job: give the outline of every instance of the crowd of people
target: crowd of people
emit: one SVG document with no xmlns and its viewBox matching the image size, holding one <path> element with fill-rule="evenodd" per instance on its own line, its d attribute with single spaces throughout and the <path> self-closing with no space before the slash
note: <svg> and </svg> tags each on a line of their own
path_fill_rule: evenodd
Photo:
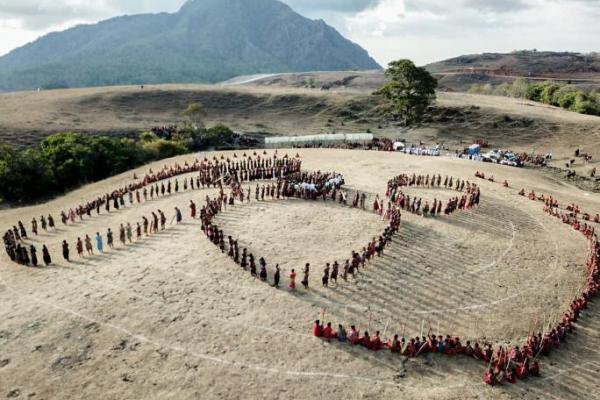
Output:
<svg viewBox="0 0 600 400">
<path fill-rule="evenodd" d="M 141 179 L 134 175 L 134 182 L 95 199 L 60 212 L 60 219 L 63 225 L 73 224 L 78 220 L 82 221 L 85 217 L 91 218 L 94 212 L 99 216 L 103 211 L 107 213 L 126 207 L 127 202 L 131 206 L 156 198 L 184 191 L 214 187 L 219 187 L 224 182 L 249 182 L 258 180 L 278 178 L 300 172 L 302 163 L 298 154 L 293 159 L 286 154 L 280 158 L 276 152 L 270 157 L 265 150 L 260 156 L 256 151 L 251 155 L 244 154 L 240 158 L 235 152 L 231 158 L 222 157 L 205 158 L 201 161 L 197 159 L 192 163 L 176 164 L 170 167 L 166 166 L 156 173 L 151 170 Z M 25 266 L 38 266 L 37 248 L 33 245 L 26 246 L 27 231 L 22 221 L 18 221 L 17 225 L 3 234 L 3 241 L 6 253 L 12 261 Z M 33 218 L 31 222 L 31 232 L 36 236 L 42 231 L 52 231 L 56 229 L 54 216 L 50 215 Z M 90 237 L 86 236 L 83 240 L 79 237 L 75 245 L 79 255 L 84 247 L 89 255 L 93 249 Z M 43 244 L 42 249 L 44 264 L 50 265 L 52 260 L 47 247 Z M 68 259 L 70 254 L 69 243 L 62 241 L 63 258 Z M 148 223 L 148 217 L 137 223 L 136 231 Z M 179 175 L 196 173 L 196 177 L 183 178 L 180 184 Z M 124 229 L 126 238 L 134 228 L 126 225 Z M 107 233 L 107 239 L 110 243 L 110 229 Z"/>
<path fill-rule="evenodd" d="M 556 326 L 550 326 L 543 332 L 529 333 L 526 343 L 521 346 L 506 347 L 499 345 L 494 349 L 491 343 L 480 344 L 467 341 L 463 344 L 459 337 L 448 335 L 444 336 L 433 334 L 430 329 L 427 335 L 407 339 L 396 334 L 389 338 L 383 338 L 378 330 L 372 336 L 367 330 L 362 334 L 353 324 L 348 332 L 341 323 L 335 330 L 330 322 L 323 324 L 318 320 L 314 322 L 312 331 L 315 337 L 362 346 L 371 351 L 385 350 L 406 357 L 416 357 L 434 353 L 450 356 L 461 355 L 485 362 L 488 366 L 483 376 L 484 383 L 494 386 L 508 382 L 513 383 L 531 376 L 536 376 L 540 374 L 539 356 L 545 356 L 564 344 L 575 328 L 574 324 L 579 320 L 581 313 L 600 292 L 600 243 L 593 227 L 585 223 L 580 223 L 577 217 L 581 209 L 575 204 L 568 205 L 565 212 L 559 210 L 558 200 L 551 196 L 537 196 L 533 191 L 528 195 L 531 200 L 544 202 L 544 211 L 550 215 L 559 218 L 564 222 L 583 234 L 590 243 L 590 255 L 587 262 L 587 277 L 585 285 L 580 294 L 571 302 L 570 307 Z M 441 176 L 414 176 L 401 175 L 389 181 L 387 194 L 390 198 L 402 187 L 412 186 L 429 187 L 441 187 Z M 446 178 L 444 186 L 461 190 L 462 182 L 453 185 L 452 178 Z M 485 180 L 485 174 L 476 171 L 475 176 Z M 467 182 L 464 186 L 472 191 L 476 186 Z M 503 186 L 508 188 L 508 182 L 504 181 Z"/>
<path fill-rule="evenodd" d="M 219 195 L 211 199 L 208 195 L 199 213 L 203 231 L 210 241 L 242 268 L 258 279 L 268 283 L 270 272 L 273 276 L 273 286 L 280 287 L 281 271 L 278 264 L 269 272 L 265 257 L 257 257 L 245 248 L 240 249 L 239 242 L 214 223 L 214 217 L 229 206 L 253 200 L 298 198 L 309 200 L 329 200 L 348 205 L 348 191 L 343 190 L 344 180 L 342 175 L 335 173 L 301 171 L 300 157 L 261 157 L 254 153 L 254 157 L 245 155 L 240 159 L 234 154 L 233 159 L 218 158 L 165 168 L 155 173 L 150 170 L 146 176 L 129 185 L 90 202 L 61 212 L 61 220 L 64 225 L 103 210 L 124 208 L 126 197 L 130 205 L 183 190 L 211 187 L 219 189 Z M 578 216 L 588 221 L 593 218 L 574 204 L 567 205 L 566 211 L 560 211 L 558 200 L 551 196 L 537 196 L 532 190 L 528 196 L 531 200 L 544 202 L 544 211 L 560 219 L 585 235 L 591 245 L 591 253 L 587 263 L 588 275 L 585 288 L 572 302 L 570 308 L 557 325 L 537 334 L 530 333 L 524 346 L 507 347 L 467 342 L 463 344 L 459 338 L 450 335 L 442 336 L 431 333 L 408 339 L 397 334 L 384 339 L 378 330 L 371 336 L 368 331 L 361 333 L 352 325 L 349 332 L 340 324 L 335 331 L 329 322 L 325 326 L 319 321 L 314 322 L 313 333 L 316 337 L 362 346 L 373 351 L 387 350 L 405 357 L 416 357 L 432 353 L 443 354 L 449 356 L 460 355 L 480 360 L 488 364 L 484 377 L 485 384 L 496 385 L 538 375 L 540 370 L 538 356 L 547 354 L 565 342 L 582 312 L 600 289 L 600 246 L 594 228 L 586 223 L 581 223 Z M 325 265 L 321 281 L 323 287 L 354 275 L 374 257 L 381 256 L 400 226 L 402 210 L 431 217 L 477 206 L 480 201 L 480 187 L 473 183 L 439 174 L 430 175 L 402 174 L 388 180 L 386 195 L 389 200 L 385 211 L 383 201 L 377 195 L 372 209 L 390 222 L 381 235 L 372 239 L 361 251 L 353 251 L 342 267 L 338 261 Z M 38 266 L 38 251 L 34 245 L 27 246 L 28 232 L 21 220 L 3 235 L 6 252 L 13 261 L 23 265 Z M 121 224 L 118 230 L 118 240 L 124 245 L 142 237 L 165 229 L 167 218 L 163 211 L 158 211 L 134 224 Z M 408 187 L 452 189 L 463 194 L 448 201 L 444 207 L 436 198 L 431 204 L 404 194 L 401 190 Z M 114 234 L 109 228 L 104 238 L 98 231 L 93 239 L 88 235 L 76 239 L 75 248 L 79 257 L 104 251 L 104 241 L 109 248 L 114 248 Z M 31 220 L 31 232 L 36 236 L 41 232 L 56 229 L 54 218 L 49 216 Z M 366 194 L 357 192 L 350 199 L 352 207 L 366 209 Z M 307 263 L 303 267 L 301 284 L 307 289 L 310 285 L 311 266 Z M 170 178 L 196 171 L 197 176 L 172 184 Z M 42 245 L 42 262 L 50 266 L 52 259 L 47 247 Z M 292 269 L 289 275 L 289 290 L 296 290 L 296 270 Z M 62 244 L 63 259 L 70 261 L 70 246 L 65 239 Z M 193 219 L 198 216 L 197 205 L 190 199 L 190 214 Z M 173 221 L 179 223 L 184 219 L 181 210 L 176 207 Z M 255 182 L 256 186 L 243 188 L 245 182 Z M 485 179 L 485 175 L 477 171 L 476 178 Z M 600 222 L 600 217 L 597 213 L 593 222 Z M 225 194 L 226 185 L 231 189 L 229 195 Z M 524 189 L 518 193 L 525 197 Z"/>
<path fill-rule="evenodd" d="M 75 222 L 78 217 L 81 221 L 86 214 L 90 218 L 94 210 L 98 215 L 103 210 L 110 213 L 111 207 L 116 210 L 125 206 L 127 197 L 130 205 L 161 196 L 169 195 L 183 191 L 216 187 L 221 180 L 252 181 L 284 176 L 299 171 L 301 167 L 301 161 L 299 157 L 291 158 L 286 154 L 280 159 L 276 152 L 272 157 L 268 157 L 266 151 L 261 158 L 255 151 L 250 157 L 244 153 L 241 159 L 234 152 L 232 160 L 222 155 L 220 159 L 215 156 L 212 160 L 205 158 L 201 161 L 197 159 L 192 163 L 176 164 L 170 167 L 165 166 L 162 170 L 154 173 L 151 169 L 141 180 L 134 176 L 135 182 L 96 199 L 61 212 L 61 219 L 64 224 Z M 174 183 L 170 180 L 180 175 L 196 173 L 196 176 L 183 179 L 181 183 L 177 178 Z"/>
<path fill-rule="evenodd" d="M 480 188 L 476 185 L 467 181 L 446 176 L 443 180 L 441 174 L 425 175 L 419 175 L 413 174 L 410 176 L 406 174 L 401 174 L 389 180 L 387 186 L 386 195 L 389 199 L 388 210 L 393 204 L 402 209 L 418 215 L 435 217 L 441 215 L 443 210 L 444 215 L 448 215 L 458 210 L 469 209 L 479 204 L 481 195 Z M 447 189 L 453 189 L 464 194 L 462 196 L 449 199 L 444 206 L 442 201 L 435 198 L 433 202 L 425 201 L 421 198 L 412 197 L 402 192 L 402 187 L 440 188 L 442 186 Z M 376 199 L 374 205 L 374 209 L 378 212 L 383 212 L 383 201 Z"/>
<path fill-rule="evenodd" d="M 569 333 L 573 332 L 575 323 L 579 320 L 582 311 L 586 309 L 593 298 L 597 296 L 600 290 L 600 244 L 594 227 L 586 222 L 581 223 L 580 218 L 586 221 L 590 221 L 590 213 L 583 212 L 577 204 L 571 203 L 561 210 L 559 200 L 551 195 L 537 195 L 533 189 L 527 193 L 523 187 L 518 194 L 533 201 L 539 201 L 543 203 L 543 211 L 549 215 L 561 220 L 565 224 L 569 225 L 576 231 L 581 232 L 590 244 L 590 254 L 586 263 L 587 271 L 587 277 L 584 287 L 571 303 L 569 309 L 563 316 L 561 321 L 554 327 L 550 327 L 543 333 L 529 335 L 526 343 L 521 351 L 530 359 L 535 361 L 539 355 L 547 355 L 554 349 L 562 345 L 567 339 Z M 496 363 L 493 368 L 489 367 L 484 376 L 484 381 L 488 384 L 493 385 L 507 381 L 514 382 L 515 378 L 520 378 L 519 371 L 501 370 L 502 363 Z M 474 175 L 481 179 L 485 179 L 485 175 L 478 171 Z M 600 217 L 597 213 L 594 219 L 594 223 L 600 223 Z M 505 179 L 503 186 L 510 187 Z"/>
<path fill-rule="evenodd" d="M 228 197 L 221 188 L 220 195 L 216 198 L 206 198 L 206 203 L 202 208 L 200 214 L 203 231 L 210 241 L 242 268 L 249 271 L 252 276 L 267 282 L 269 274 L 266 259 L 262 257 L 258 258 L 244 247 L 240 253 L 239 242 L 230 235 L 226 236 L 222 229 L 214 223 L 214 217 L 228 206 L 232 206 L 237 202 L 251 201 L 252 188 L 244 190 L 239 181 L 231 181 L 231 193 Z M 317 172 L 312 173 L 304 172 L 297 172 L 270 184 L 257 185 L 254 191 L 254 200 L 259 201 L 264 201 L 266 196 L 271 199 L 279 199 L 298 198 L 315 201 L 319 199 L 334 201 L 347 205 L 347 193 L 341 189 L 345 181 L 340 174 Z M 350 258 L 346 260 L 342 268 L 337 260 L 331 264 L 327 263 L 323 271 L 322 283 L 325 288 L 332 282 L 337 283 L 339 277 L 345 280 L 359 272 L 359 268 L 364 267 L 369 260 L 383 255 L 384 249 L 392 240 L 393 235 L 398 231 L 401 219 L 401 211 L 395 207 L 386 217 L 390 223 L 379 237 L 375 237 L 360 251 L 352 251 Z M 366 194 L 356 192 L 352 207 L 365 209 Z M 303 271 L 303 277 L 300 283 L 307 289 L 310 285 L 310 263 L 305 263 Z M 289 274 L 289 290 L 296 290 L 297 271 L 293 268 Z M 274 266 L 273 277 L 273 287 L 279 287 L 281 271 L 278 264 Z"/>
</svg>

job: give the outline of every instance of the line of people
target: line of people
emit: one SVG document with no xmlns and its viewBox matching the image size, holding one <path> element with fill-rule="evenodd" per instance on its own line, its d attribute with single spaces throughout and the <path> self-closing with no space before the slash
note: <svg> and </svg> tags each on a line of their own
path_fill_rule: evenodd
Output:
<svg viewBox="0 0 600 400">
<path fill-rule="evenodd" d="M 160 230 L 165 230 L 167 219 L 163 211 L 159 209 L 157 212 L 152 212 L 151 218 L 143 216 L 141 221 L 137 222 L 135 228 L 131 223 L 121 224 L 119 228 L 119 240 L 123 246 L 133 242 L 134 233 L 137 240 L 141 239 L 143 235 L 158 233 L 160 226 Z M 25 244 L 21 245 L 20 241 L 17 241 L 12 231 L 8 231 L 4 237 L 5 244 L 8 255 L 12 261 L 24 266 L 38 267 L 37 249 L 32 243 L 28 248 Z M 86 234 L 84 238 L 78 237 L 75 244 L 75 248 L 79 257 L 84 257 L 87 252 L 88 257 L 95 255 L 91 236 Z M 100 253 L 104 253 L 104 237 L 97 231 L 95 238 L 95 249 Z M 63 259 L 68 262 L 72 261 L 70 255 L 71 254 L 70 247 L 67 241 L 65 240 L 61 243 Z M 52 264 L 52 258 L 46 245 L 42 245 L 42 260 L 47 267 Z M 114 237 L 114 233 L 109 227 L 106 234 L 106 242 L 109 248 L 113 249 L 115 241 Z M 175 213 L 172 222 L 179 224 L 183 221 L 183 214 L 178 207 L 174 207 Z"/>
<path fill-rule="evenodd" d="M 492 345 L 488 343 L 482 346 L 477 342 L 473 343 L 467 341 L 463 344 L 459 337 L 448 335 L 435 335 L 430 328 L 427 334 L 407 338 L 403 335 L 395 334 L 388 338 L 383 338 L 379 330 L 372 335 L 366 329 L 361 336 L 360 329 L 352 325 L 349 332 L 340 323 L 335 331 L 331 322 L 321 324 L 318 319 L 313 323 L 312 332 L 315 337 L 330 341 L 336 340 L 342 343 L 361 346 L 371 351 L 388 351 L 403 357 L 405 362 L 408 358 L 424 357 L 430 354 L 436 354 L 448 356 L 464 356 L 490 364 L 492 372 L 502 369 L 505 379 L 514 383 L 518 379 L 523 379 L 529 376 L 538 376 L 540 370 L 539 365 L 530 348 L 525 347 L 521 350 L 518 346 L 506 349 L 501 346 L 494 350 Z"/>
<path fill-rule="evenodd" d="M 213 221 L 214 217 L 228 206 L 234 206 L 235 199 L 250 201 L 251 188 L 245 193 L 239 182 L 232 182 L 232 192 L 230 196 L 225 195 L 222 188 L 219 197 L 211 199 L 207 196 L 206 203 L 202 208 L 200 215 L 202 222 L 202 230 L 211 242 L 230 257 L 245 270 L 249 270 L 251 275 L 265 281 L 269 280 L 266 261 L 264 257 L 259 257 L 257 266 L 255 256 L 244 247 L 240 255 L 238 241 L 231 236 L 226 237 L 223 231 Z M 255 190 L 255 200 L 260 201 L 264 200 L 265 191 L 271 199 L 303 198 L 307 200 L 328 199 L 342 203 L 344 198 L 340 193 L 344 181 L 342 176 L 336 173 L 306 172 L 299 172 L 270 185 L 257 186 Z M 393 212 L 389 216 L 389 225 L 379 237 L 373 238 L 361 252 L 352 251 L 352 257 L 346 260 L 340 276 L 346 281 L 349 275 L 355 276 L 361 266 L 364 267 L 366 263 L 377 255 L 382 257 L 385 246 L 392 241 L 392 236 L 398 231 L 401 220 L 401 211 L 395 207 Z M 327 287 L 330 281 L 336 282 L 340 273 L 340 264 L 336 260 L 332 266 L 328 263 L 323 272 L 322 285 Z M 309 288 L 310 272 L 310 263 L 304 265 L 303 278 L 300 282 L 305 288 Z M 292 269 L 289 275 L 289 290 L 296 290 L 296 270 Z M 274 286 L 279 287 L 281 271 L 277 263 L 274 274 Z M 190 206 L 192 215 L 195 215 L 196 206 L 193 202 Z M 353 204 L 354 208 L 359 205 Z"/>
<path fill-rule="evenodd" d="M 154 174 L 151 170 L 141 181 L 135 182 L 96 199 L 69 209 L 61 211 L 60 216 L 63 224 L 74 223 L 78 220 L 83 220 L 84 216 L 91 217 L 94 210 L 98 216 L 103 208 L 108 213 L 112 208 L 117 210 L 125 206 L 127 197 L 130 206 L 152 198 L 180 192 L 180 186 L 184 191 L 211 187 L 218 187 L 222 180 L 233 181 L 249 181 L 259 179 L 263 177 L 283 177 L 300 171 L 302 162 L 298 155 L 292 159 L 286 154 L 280 159 L 276 152 L 270 158 L 265 151 L 262 157 L 255 152 L 254 157 L 244 154 L 242 160 L 237 160 L 237 156 L 234 152 L 233 161 L 221 155 L 221 161 L 215 156 L 211 162 L 206 158 L 202 162 L 197 160 L 191 165 L 186 162 L 183 166 L 177 164 L 171 167 L 166 167 L 158 173 Z M 3 241 L 6 252 L 10 259 L 20 264 L 29 265 L 38 260 L 35 255 L 24 254 L 28 251 L 23 242 L 27 240 L 27 231 L 21 220 L 17 224 L 3 235 Z M 39 219 L 33 218 L 31 222 L 31 232 L 37 237 L 40 225 L 43 231 L 51 231 L 56 229 L 54 218 L 50 213 L 47 218 L 42 215 Z M 184 179 L 181 186 L 177 178 L 173 184 L 170 179 L 165 185 L 164 180 L 192 172 L 198 172 L 198 176 Z M 29 252 L 35 252 L 35 246 L 29 246 Z M 43 249 L 47 253 L 47 248 L 44 244 Z M 49 255 L 43 259 L 51 260 Z"/>
<path fill-rule="evenodd" d="M 449 199 L 444 206 L 442 201 L 435 198 L 432 203 L 426 200 L 423 204 L 422 198 L 416 198 L 402 192 L 401 188 L 406 187 L 442 188 L 442 178 L 440 174 L 426 175 L 414 175 L 401 174 L 388 181 L 386 195 L 389 199 L 388 206 L 388 211 L 393 204 L 404 210 L 417 215 L 434 217 L 442 214 L 447 215 L 451 214 L 457 210 L 469 209 L 480 204 L 481 192 L 479 187 L 475 183 L 471 183 L 467 181 L 446 176 L 443 182 L 443 187 L 464 193 L 462 196 Z M 385 212 L 383 201 L 377 197 L 373 205 L 373 210 L 380 214 Z"/>
<path fill-rule="evenodd" d="M 458 337 L 448 335 L 444 338 L 431 333 L 431 329 L 427 336 L 416 337 L 408 340 L 396 334 L 390 339 L 382 339 L 378 330 L 373 337 L 366 330 L 362 336 L 353 325 L 349 334 L 341 324 L 335 332 L 330 323 L 325 326 L 317 320 L 313 325 L 313 335 L 328 340 L 334 339 L 356 345 L 361 345 L 370 350 L 376 351 L 386 349 L 407 357 L 415 357 L 431 353 L 438 353 L 450 356 L 460 354 L 485 362 L 489 365 L 483 376 L 484 382 L 489 385 L 498 385 L 508 382 L 513 383 L 531 376 L 536 376 L 540 374 L 539 356 L 548 354 L 565 343 L 575 328 L 574 324 L 579 320 L 581 313 L 600 292 L 600 244 L 593 228 L 585 224 L 580 224 L 576 218 L 575 205 L 566 207 L 570 214 L 563 213 L 558 210 L 558 200 L 550 196 L 538 197 L 534 195 L 530 199 L 544 201 L 544 211 L 550 215 L 563 219 L 563 222 L 572 224 L 573 228 L 583 234 L 590 242 L 590 255 L 587 262 L 587 277 L 585 287 L 571 303 L 569 309 L 557 325 L 537 334 L 529 332 L 526 343 L 522 346 L 506 347 L 498 346 L 494 349 L 491 343 L 486 343 L 483 347 L 476 341 L 472 346 L 469 340 L 464 346 Z M 480 178 L 485 178 L 476 174 Z"/>
</svg>

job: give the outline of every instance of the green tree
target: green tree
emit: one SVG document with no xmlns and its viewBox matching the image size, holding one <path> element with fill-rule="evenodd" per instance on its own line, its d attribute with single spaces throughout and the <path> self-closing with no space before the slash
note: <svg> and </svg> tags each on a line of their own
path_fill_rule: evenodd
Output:
<svg viewBox="0 0 600 400">
<path fill-rule="evenodd" d="M 561 86 L 553 82 L 548 82 L 544 84 L 544 87 L 541 94 L 541 100 L 543 103 L 555 106 L 558 106 L 558 102 L 557 102 L 555 97 L 555 93 L 560 90 Z"/>
<path fill-rule="evenodd" d="M 176 142 L 163 139 L 157 139 L 157 140 L 143 144 L 143 149 L 147 159 L 152 160 L 168 158 L 188 153 L 188 149 L 183 144 Z"/>
<path fill-rule="evenodd" d="M 9 201 L 29 201 L 40 197 L 46 195 L 51 192 L 54 187 L 54 181 L 51 169 L 47 165 L 37 150 L 30 149 L 20 152 L 15 151 L 7 145 L 0 144 L 0 197 Z"/>
<path fill-rule="evenodd" d="M 159 139 L 158 138 L 153 132 L 147 131 L 139 134 L 139 138 L 140 142 L 145 143 L 150 143 Z"/>
<path fill-rule="evenodd" d="M 435 90 L 437 87 L 437 80 L 424 68 L 415 66 L 413 62 L 409 60 L 392 61 L 385 72 L 386 76 L 392 80 L 376 93 L 382 95 L 393 103 L 397 110 L 404 118 L 407 125 L 417 122 L 421 119 L 426 109 L 432 102 L 435 98 Z"/>
<path fill-rule="evenodd" d="M 61 181 L 61 186 L 66 187 L 71 187 L 87 181 L 87 177 L 93 176 L 94 172 L 96 155 L 89 145 L 89 142 L 84 135 L 73 133 L 59 133 L 46 138 L 41 145 L 41 155 L 48 163 L 50 167 L 54 172 L 57 180 Z"/>
<path fill-rule="evenodd" d="M 560 89 L 557 93 L 556 100 L 559 106 L 566 109 L 570 109 L 575 104 L 578 93 L 576 89 L 567 86 Z"/>
<path fill-rule="evenodd" d="M 234 140 L 235 136 L 234 132 L 228 127 L 222 124 L 217 124 L 207 130 L 206 135 L 206 139 L 209 144 L 214 146 L 217 145 L 232 144 Z"/>
<path fill-rule="evenodd" d="M 544 89 L 544 85 L 541 83 L 534 83 L 536 84 L 529 85 L 525 98 L 532 101 L 541 102 L 541 99 L 542 93 Z"/>
</svg>

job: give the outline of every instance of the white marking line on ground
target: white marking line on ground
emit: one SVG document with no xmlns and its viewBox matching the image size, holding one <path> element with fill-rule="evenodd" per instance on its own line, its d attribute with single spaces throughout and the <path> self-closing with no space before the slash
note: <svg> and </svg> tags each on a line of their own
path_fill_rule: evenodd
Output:
<svg viewBox="0 0 600 400">
<path fill-rule="evenodd" d="M 115 290 L 119 290 L 125 292 L 134 297 L 139 298 L 149 304 L 156 302 L 164 304 L 169 310 L 168 303 L 158 296 L 156 298 L 152 298 L 137 292 L 132 291 L 129 287 L 112 284 L 104 280 L 93 278 L 77 270 L 82 277 L 74 277 L 81 281 L 86 281 L 96 285 L 106 287 Z M 259 330 L 267 331 L 282 334 L 306 338 L 310 338 L 311 336 L 307 334 L 302 334 L 288 330 L 283 330 L 265 326 L 244 324 L 242 323 L 237 323 L 223 318 L 213 317 L 215 316 L 207 318 L 223 324 L 233 326 L 237 326 Z M 70 278 L 74 278 L 72 275 Z"/>
<path fill-rule="evenodd" d="M 1 273 L 0 280 L 6 288 L 22 298 L 25 297 L 32 301 L 84 320 L 104 326 L 133 338 L 141 342 L 149 344 L 159 348 L 165 348 L 206 361 L 217 363 L 244 369 L 251 369 L 257 371 L 291 376 L 315 378 L 324 378 L 329 379 L 334 378 L 352 380 L 357 380 L 370 383 L 375 384 L 408 388 L 412 386 L 397 383 L 392 381 L 380 380 L 358 375 L 322 372 L 299 371 L 266 367 L 254 364 L 245 363 L 226 360 L 222 358 L 188 350 L 182 347 L 170 344 L 164 344 L 140 334 L 132 332 L 127 329 L 115 324 L 101 321 L 78 312 L 43 300 L 35 296 L 21 293 L 8 284 Z M 461 388 L 467 385 L 464 383 L 451 386 L 440 386 L 447 389 Z"/>
<path fill-rule="evenodd" d="M 22 297 L 26 297 L 40 304 L 48 306 L 57 310 L 110 328 L 121 332 L 142 342 L 148 343 L 161 348 L 169 348 L 175 351 L 194 356 L 204 360 L 244 368 L 254 369 L 259 371 L 306 377 L 329 378 L 354 379 L 368 382 L 378 384 L 407 387 L 406 385 L 402 385 L 391 381 L 384 381 L 361 376 L 354 376 L 346 374 L 336 374 L 320 372 L 310 372 L 286 370 L 264 367 L 252 364 L 247 364 L 234 362 L 210 355 L 190 351 L 178 346 L 168 345 L 164 345 L 155 340 L 149 339 L 142 335 L 134 333 L 117 325 L 100 321 L 82 314 L 78 312 L 40 299 L 35 296 L 20 293 L 9 285 L 1 274 L 0 277 L 1 281 L 9 290 Z M 485 307 L 493 304 L 494 305 L 520 295 L 523 292 L 492 302 L 451 309 L 427 311 L 412 311 L 418 313 L 436 313 Z M 555 269 L 558 265 L 558 254 L 559 250 L 557 241 L 552 237 L 555 247 Z M 464 383 L 456 386 L 442 386 L 445 388 L 462 387 L 475 386 Z M 546 379 L 551 379 L 569 371 L 564 370 Z M 546 227 L 539 219 L 534 217 L 546 232 L 549 232 Z M 511 220 L 513 231 L 513 237 L 511 241 L 511 247 L 514 240 L 515 232 L 514 225 Z M 344 304 L 336 302 L 329 302 L 334 304 L 344 305 Z M 184 273 L 176 268 L 175 272 Z M 588 362 L 579 367 L 589 364 L 592 362 Z M 536 288 L 542 286 L 537 284 Z"/>
</svg>

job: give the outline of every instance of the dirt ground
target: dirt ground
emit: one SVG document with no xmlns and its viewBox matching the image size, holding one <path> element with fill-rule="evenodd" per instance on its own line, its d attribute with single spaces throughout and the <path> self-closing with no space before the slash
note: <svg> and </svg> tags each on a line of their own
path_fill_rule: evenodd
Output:
<svg viewBox="0 0 600 400">
<path fill-rule="evenodd" d="M 369 329 L 415 336 L 423 329 L 459 335 L 462 340 L 487 340 L 497 343 L 520 343 L 531 328 L 538 330 L 560 317 L 584 281 L 587 244 L 582 235 L 543 213 L 541 204 L 516 195 L 521 187 L 556 196 L 564 203 L 575 202 L 590 212 L 600 212 L 600 195 L 585 192 L 539 172 L 448 158 L 432 158 L 380 152 L 306 149 L 300 151 L 304 170 L 336 171 L 344 174 L 348 188 L 383 195 L 387 179 L 404 172 L 439 173 L 473 181 L 476 169 L 511 183 L 511 190 L 497 183 L 477 180 L 483 190 L 481 207 L 434 220 L 404 214 L 400 235 L 381 257 L 354 279 L 323 289 L 319 282 L 324 263 L 348 258 L 350 251 L 361 248 L 386 225 L 375 214 L 334 204 L 296 200 L 252 202 L 230 208 L 218 217 L 218 224 L 256 254 L 264 255 L 270 268 L 279 262 L 284 277 L 281 289 L 274 289 L 240 270 L 202 235 L 199 222 L 187 217 L 190 198 L 200 204 L 211 190 L 188 191 L 89 219 L 34 238 L 31 243 L 48 245 L 56 264 L 49 268 L 31 269 L 14 265 L 2 254 L 0 279 L 0 397 L 44 399 L 98 398 L 117 399 L 321 398 L 344 399 L 563 399 L 600 398 L 597 388 L 600 377 L 600 309 L 596 303 L 586 313 L 568 344 L 541 362 L 543 377 L 497 388 L 486 387 L 481 379 L 485 365 L 465 359 L 439 357 L 413 359 L 404 364 L 400 358 L 315 339 L 310 334 L 311 321 L 325 315 L 325 320 Z M 120 223 L 136 222 L 160 207 L 171 219 L 175 205 L 185 211 L 184 223 L 125 247 L 65 264 L 60 257 L 60 241 L 117 229 Z M 0 212 L 0 226 L 5 229 L 16 223 L 72 207 L 132 180 L 132 171 L 83 188 L 42 205 Z M 306 261 L 312 263 L 311 289 L 287 290 L 287 276 L 292 268 L 300 271 Z M 410 189 L 408 194 L 445 200 L 455 193 L 442 189 Z M 155 170 L 163 165 L 194 159 L 192 155 L 151 165 Z M 136 170 L 140 176 L 148 166 Z"/>
</svg>

